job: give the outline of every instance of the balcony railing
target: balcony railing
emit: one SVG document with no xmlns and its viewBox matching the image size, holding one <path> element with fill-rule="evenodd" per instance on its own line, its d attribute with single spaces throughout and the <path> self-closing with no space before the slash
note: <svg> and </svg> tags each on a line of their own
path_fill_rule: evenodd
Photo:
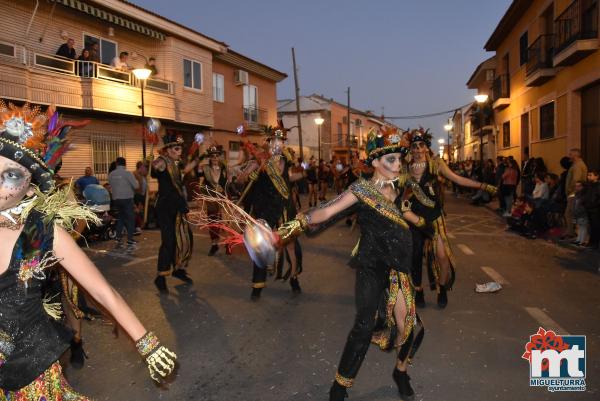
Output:
<svg viewBox="0 0 600 401">
<path fill-rule="evenodd" d="M 528 59 L 526 67 L 526 74 L 530 75 L 539 70 L 553 67 L 553 56 L 554 34 L 545 34 L 538 37 L 531 45 L 528 49 Z"/>
<path fill-rule="evenodd" d="M 493 101 L 496 101 L 502 98 L 510 98 L 510 80 L 508 74 L 503 74 L 496 77 L 494 81 L 492 89 L 493 95 Z"/>
<path fill-rule="evenodd" d="M 571 4 L 555 21 L 555 54 L 559 53 L 578 40 L 593 39 L 598 37 L 598 0 L 574 0 Z"/>
<path fill-rule="evenodd" d="M 268 114 L 267 110 L 258 108 L 253 106 L 245 106 L 243 109 L 244 121 L 251 127 L 255 128 L 260 126 L 267 125 L 268 121 Z"/>
<path fill-rule="evenodd" d="M 76 76 L 86 79 L 91 78 L 116 82 L 131 86 L 138 86 L 137 78 L 129 71 L 118 70 L 103 64 L 91 61 L 73 60 L 57 56 L 38 53 L 33 53 L 32 67 L 48 70 L 57 73 Z M 153 78 L 147 78 L 145 89 L 172 94 L 173 92 L 173 83 L 169 81 Z"/>
</svg>

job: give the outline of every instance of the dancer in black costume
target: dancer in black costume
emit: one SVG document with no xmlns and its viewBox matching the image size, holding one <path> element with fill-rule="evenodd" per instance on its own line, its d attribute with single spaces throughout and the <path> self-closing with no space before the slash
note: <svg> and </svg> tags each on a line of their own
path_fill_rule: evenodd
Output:
<svg viewBox="0 0 600 401">
<path fill-rule="evenodd" d="M 300 215 L 277 230 L 283 244 L 305 231 L 315 231 L 314 225 L 327 222 L 320 230 L 330 225 L 333 217 L 338 220 L 350 214 L 356 213 L 361 235 L 349 265 L 356 268 L 356 284 L 355 291 L 357 311 L 354 325 L 348 337 L 330 393 L 330 401 L 342 401 L 347 395 L 347 388 L 351 387 L 367 352 L 370 342 L 376 343 L 383 349 L 388 350 L 399 347 L 393 378 L 402 397 L 409 398 L 414 395 L 406 370 L 409 359 L 414 355 L 423 337 L 423 328 L 415 311 L 414 292 L 410 275 L 412 248 L 410 224 L 424 229 L 424 220 L 411 212 L 409 202 L 402 202 L 396 185 L 402 164 L 402 153 L 407 152 L 409 144 L 402 140 L 396 129 L 386 129 L 381 133 L 370 132 L 367 148 L 368 154 L 367 163 L 376 169 L 370 181 L 360 177 L 340 196 L 325 206 Z"/>
<path fill-rule="evenodd" d="M 196 167 L 199 161 L 197 158 L 191 161 L 182 169 L 180 165 L 183 146 L 183 139 L 180 135 L 167 133 L 163 139 L 164 145 L 161 155 L 152 162 L 151 177 L 158 179 L 158 198 L 156 204 L 156 215 L 161 234 L 161 244 L 159 250 L 157 266 L 157 276 L 154 282 L 161 293 L 168 293 L 166 282 L 166 276 L 171 275 L 187 283 L 192 283 L 192 279 L 188 275 L 186 269 L 192 254 L 193 236 L 185 217 L 188 212 L 187 195 L 181 178 Z"/>
<path fill-rule="evenodd" d="M 246 188 L 242 196 L 242 201 L 245 207 L 253 217 L 265 220 L 272 227 L 276 227 L 296 217 L 296 208 L 291 195 L 290 183 L 302 179 L 303 173 L 293 173 L 293 158 L 284 148 L 287 137 L 287 131 L 281 124 L 277 127 L 266 127 L 265 131 L 268 148 L 268 157 L 259 165 L 257 161 L 251 161 L 244 171 L 238 178 L 238 182 L 246 182 Z M 275 264 L 276 278 L 281 278 L 285 280 L 289 277 L 292 290 L 295 294 L 301 292 L 298 276 L 302 270 L 302 254 L 300 243 L 296 240 L 279 253 Z M 260 298 L 262 291 L 266 284 L 267 269 L 261 268 L 254 263 L 253 268 L 251 299 L 256 300 Z M 290 266 L 286 274 L 282 272 L 284 260 L 287 260 Z"/>
<path fill-rule="evenodd" d="M 497 193 L 495 187 L 459 176 L 450 170 L 443 160 L 438 158 L 433 158 L 430 148 L 431 144 L 431 136 L 428 131 L 421 129 L 411 130 L 408 136 L 410 143 L 410 161 L 408 165 L 408 173 L 401 175 L 400 184 L 403 188 L 403 198 L 411 201 L 412 211 L 426 219 L 427 224 L 433 226 L 433 235 L 428 237 L 419 230 L 413 230 L 413 259 L 412 276 L 416 291 L 415 299 L 417 306 L 421 307 L 425 306 L 424 294 L 422 284 L 422 267 L 424 254 L 429 271 L 432 287 L 437 288 L 437 302 L 439 307 L 443 308 L 447 306 L 447 290 L 452 288 L 455 276 L 455 262 L 447 234 L 446 225 L 443 209 L 442 189 L 440 179 L 445 178 L 459 185 L 472 188 L 485 190 L 491 194 Z"/>
<path fill-rule="evenodd" d="M 109 312 L 133 340 L 148 366 L 151 377 L 156 380 L 171 373 L 175 365 L 176 356 L 161 344 L 152 332 L 148 332 L 125 302 L 108 283 L 68 233 L 78 219 L 99 222 L 93 213 L 70 199 L 70 188 L 57 189 L 52 174 L 69 144 L 66 135 L 72 127 L 82 126 L 86 123 L 64 123 L 59 121 L 57 113 L 50 109 L 47 117 L 37 108 L 8 106 L 0 101 L 0 390 L 0 401 L 24 401 L 57 400 L 88 401 L 88 398 L 76 393 L 65 380 L 58 359 L 69 346 L 72 334 L 67 328 L 56 321 L 56 311 L 42 301 L 42 288 L 47 275 L 58 262 L 100 304 Z"/>
</svg>

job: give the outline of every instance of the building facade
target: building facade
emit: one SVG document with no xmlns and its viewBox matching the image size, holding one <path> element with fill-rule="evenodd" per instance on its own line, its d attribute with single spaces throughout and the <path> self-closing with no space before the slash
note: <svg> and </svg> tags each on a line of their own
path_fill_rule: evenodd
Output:
<svg viewBox="0 0 600 401">
<path fill-rule="evenodd" d="M 350 117 L 348 125 L 348 106 L 321 95 L 314 94 L 309 96 L 300 96 L 302 135 L 305 159 L 311 156 L 318 157 L 319 141 L 319 129 L 314 119 L 318 117 L 325 119 L 320 128 L 320 138 L 321 158 L 328 161 L 339 157 L 343 161 L 349 160 L 350 154 L 357 154 L 362 158 L 366 157 L 365 148 L 368 131 L 372 128 L 378 130 L 383 126 L 392 124 L 370 112 L 350 108 Z M 278 112 L 286 127 L 292 127 L 288 138 L 291 147 L 297 150 L 299 148 L 296 100 L 280 100 Z"/>
<path fill-rule="evenodd" d="M 494 124 L 497 131 L 497 155 L 512 156 L 518 161 L 522 161 L 527 152 L 532 157 L 542 157 L 551 172 L 560 172 L 559 160 L 572 148 L 582 148 L 584 161 L 592 168 L 600 168 L 600 39 L 598 27 L 600 9 L 598 0 L 514 0 L 485 45 L 486 50 L 494 52 L 496 64 L 494 81 L 491 87 Z"/>
<path fill-rule="evenodd" d="M 14 0 L 0 0 L 3 11 L 0 17 L 4 30 L 0 35 L 0 97 L 8 101 L 47 105 L 54 104 L 65 118 L 89 119 L 89 125 L 73 134 L 73 149 L 65 156 L 61 175 L 78 177 L 86 166 L 91 166 L 99 179 L 105 179 L 110 162 L 118 156 L 126 157 L 131 169 L 142 156 L 143 111 L 146 118 L 156 118 L 162 122 L 160 135 L 169 130 L 182 134 L 187 142 L 191 142 L 197 132 L 209 133 L 228 150 L 228 141 L 219 141 L 219 135 L 229 128 L 228 99 L 239 112 L 238 125 L 243 123 L 243 100 L 236 97 L 237 90 L 224 88 L 228 98 L 219 103 L 213 91 L 215 73 L 223 77 L 221 89 L 235 79 L 226 66 L 250 60 L 228 48 L 226 44 L 123 0 L 59 0 L 26 2 Z M 129 52 L 128 65 L 132 68 L 142 68 L 152 56 L 156 61 L 156 73 L 145 82 L 143 104 L 139 82 L 130 69 L 118 70 L 109 65 L 123 51 Z M 262 87 L 262 103 L 272 116 L 276 116 L 276 83 L 286 76 L 273 70 L 272 79 L 256 84 Z M 94 61 L 82 61 L 56 56 L 57 49 L 69 39 L 73 39 L 77 57 L 86 48 L 96 48 L 98 58 Z M 249 85 L 259 79 L 249 73 L 246 77 Z M 147 151 L 157 151 L 157 147 L 147 144 Z"/>
</svg>

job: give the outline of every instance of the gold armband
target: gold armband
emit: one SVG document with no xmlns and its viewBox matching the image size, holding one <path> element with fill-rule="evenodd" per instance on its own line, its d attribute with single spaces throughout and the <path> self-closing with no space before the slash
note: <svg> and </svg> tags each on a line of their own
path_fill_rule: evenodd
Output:
<svg viewBox="0 0 600 401">
<path fill-rule="evenodd" d="M 424 226 L 425 226 L 426 222 L 424 218 L 419 216 L 417 223 L 416 222 L 415 226 L 420 228 Z"/>
<path fill-rule="evenodd" d="M 163 378 L 172 373 L 175 367 L 175 362 L 177 358 L 176 354 L 172 352 L 166 347 L 161 345 L 159 340 L 153 332 L 148 332 L 136 342 L 136 347 L 141 356 L 144 358 L 148 368 L 149 373 L 152 379 L 159 382 L 161 377 Z"/>
<path fill-rule="evenodd" d="M 310 220 L 308 216 L 301 213 L 298 213 L 295 219 L 287 222 L 277 229 L 277 233 L 280 239 L 280 244 L 283 245 L 287 244 L 307 230 L 310 224 Z"/>
</svg>

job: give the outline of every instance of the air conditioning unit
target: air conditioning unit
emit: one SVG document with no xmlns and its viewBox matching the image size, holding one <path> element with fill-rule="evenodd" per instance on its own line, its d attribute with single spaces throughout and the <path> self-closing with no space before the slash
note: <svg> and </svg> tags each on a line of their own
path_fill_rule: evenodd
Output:
<svg viewBox="0 0 600 401">
<path fill-rule="evenodd" d="M 362 120 L 360 119 L 356 119 L 355 124 L 357 127 L 361 127 L 362 125 Z"/>
<path fill-rule="evenodd" d="M 246 71 L 240 70 L 236 70 L 234 73 L 234 81 L 235 85 L 245 85 L 249 84 L 249 79 L 248 72 Z"/>
</svg>

